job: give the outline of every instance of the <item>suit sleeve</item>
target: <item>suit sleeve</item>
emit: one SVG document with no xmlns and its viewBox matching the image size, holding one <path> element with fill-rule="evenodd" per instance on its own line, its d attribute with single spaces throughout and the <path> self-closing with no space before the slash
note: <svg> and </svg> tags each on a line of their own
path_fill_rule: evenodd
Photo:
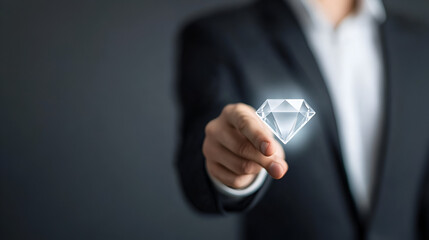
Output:
<svg viewBox="0 0 429 240">
<path fill-rule="evenodd" d="M 219 115 L 225 105 L 232 103 L 241 102 L 242 98 L 238 82 L 240 78 L 240 73 L 228 44 L 222 39 L 221 34 L 210 27 L 197 22 L 186 27 L 181 33 L 179 38 L 178 61 L 178 76 L 176 88 L 179 100 L 181 117 L 179 145 L 177 154 L 176 165 L 183 192 L 188 200 L 197 210 L 208 213 L 221 213 L 246 210 L 250 208 L 264 191 L 265 185 L 256 193 L 237 202 L 219 193 L 214 187 L 207 173 L 202 148 L 205 125 Z"/>
</svg>

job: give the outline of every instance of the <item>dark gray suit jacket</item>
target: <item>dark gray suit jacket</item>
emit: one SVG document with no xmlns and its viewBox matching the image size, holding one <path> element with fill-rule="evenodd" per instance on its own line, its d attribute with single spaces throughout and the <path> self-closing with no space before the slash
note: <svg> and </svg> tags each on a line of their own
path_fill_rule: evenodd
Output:
<svg viewBox="0 0 429 240">
<path fill-rule="evenodd" d="M 177 86 L 182 112 L 181 138 L 177 161 L 178 170 L 185 195 L 196 209 L 208 213 L 243 212 L 243 237 L 250 239 L 429 239 L 429 27 L 388 12 L 386 22 L 380 26 L 380 31 L 385 67 L 385 105 L 383 134 L 376 174 L 377 178 L 370 214 L 362 219 L 358 213 L 348 185 L 343 163 L 333 109 L 323 78 L 294 15 L 283 0 L 265 0 L 243 7 L 213 14 L 190 23 L 181 33 L 179 51 L 179 70 Z M 232 202 L 215 191 L 206 173 L 201 149 L 206 123 L 217 116 L 227 103 L 244 102 L 256 108 L 267 98 L 304 98 L 318 113 L 307 125 L 285 148 L 289 169 L 284 179 L 266 182 L 260 191 L 239 202 Z"/>
</svg>

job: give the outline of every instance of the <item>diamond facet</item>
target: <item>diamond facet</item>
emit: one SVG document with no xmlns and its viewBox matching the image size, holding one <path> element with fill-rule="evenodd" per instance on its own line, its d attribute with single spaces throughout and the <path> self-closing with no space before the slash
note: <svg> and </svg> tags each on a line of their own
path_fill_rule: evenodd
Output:
<svg viewBox="0 0 429 240">
<path fill-rule="evenodd" d="M 256 112 L 256 113 L 261 119 L 265 124 L 267 124 L 274 134 L 285 144 L 291 140 L 295 135 L 315 114 L 315 112 L 308 104 L 304 99 L 267 99 Z"/>
</svg>

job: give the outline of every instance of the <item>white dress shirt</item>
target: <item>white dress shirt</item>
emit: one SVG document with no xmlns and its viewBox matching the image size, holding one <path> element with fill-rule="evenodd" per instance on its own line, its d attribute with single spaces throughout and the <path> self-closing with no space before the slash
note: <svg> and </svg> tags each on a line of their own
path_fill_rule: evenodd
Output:
<svg viewBox="0 0 429 240">
<path fill-rule="evenodd" d="M 373 188 L 374 174 L 377 158 L 382 117 L 383 99 L 383 66 L 381 54 L 378 27 L 385 17 L 384 8 L 379 0 L 364 0 L 360 1 L 356 12 L 348 16 L 336 27 L 325 18 L 317 0 L 286 0 L 295 13 L 324 78 L 333 104 L 345 168 L 350 188 L 358 208 L 362 214 L 366 214 L 369 208 Z M 216 188 L 225 195 L 236 198 L 240 198 L 250 195 L 259 189 L 265 180 L 267 174 L 264 169 L 248 188 L 239 190 L 230 188 L 216 180 L 212 179 Z"/>
</svg>

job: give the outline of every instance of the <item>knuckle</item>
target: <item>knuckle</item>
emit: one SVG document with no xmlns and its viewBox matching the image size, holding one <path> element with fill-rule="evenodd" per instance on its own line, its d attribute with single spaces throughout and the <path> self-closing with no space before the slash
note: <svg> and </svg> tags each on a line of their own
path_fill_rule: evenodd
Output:
<svg viewBox="0 0 429 240">
<path fill-rule="evenodd" d="M 241 173 L 244 174 L 253 174 L 256 170 L 255 163 L 254 165 L 251 161 L 243 160 L 241 163 Z"/>
<path fill-rule="evenodd" d="M 237 103 L 235 106 L 235 110 L 239 113 L 242 114 L 251 112 L 251 107 L 245 104 L 241 103 Z"/>
<path fill-rule="evenodd" d="M 205 127 L 205 134 L 207 135 L 211 135 L 215 133 L 215 120 L 211 120 Z"/>
<path fill-rule="evenodd" d="M 237 117 L 237 128 L 239 131 L 243 131 L 248 127 L 249 121 L 249 117 L 243 114 L 239 114 Z"/>
<path fill-rule="evenodd" d="M 240 110 L 244 110 L 248 108 L 248 105 L 245 104 L 240 102 L 240 103 L 235 104 Z"/>
<path fill-rule="evenodd" d="M 241 103 L 238 103 L 234 104 L 234 109 L 237 111 L 242 111 L 244 108 L 245 104 Z"/>
<path fill-rule="evenodd" d="M 236 104 L 227 104 L 223 109 L 221 114 L 223 115 L 228 114 L 230 114 L 234 109 Z"/>
<path fill-rule="evenodd" d="M 246 141 L 242 141 L 242 142 L 238 144 L 237 151 L 238 155 L 242 156 L 243 157 L 247 156 L 250 150 L 251 150 L 250 148 L 250 144 Z"/>
<path fill-rule="evenodd" d="M 231 184 L 232 187 L 235 188 L 239 189 L 241 188 L 245 188 L 248 184 L 248 180 L 247 176 L 243 175 L 242 176 L 238 176 L 232 179 Z"/>
<path fill-rule="evenodd" d="M 243 111 L 247 108 L 247 105 L 246 105 L 242 103 L 230 103 L 232 104 L 227 104 L 223 109 L 222 113 L 225 114 L 230 114 Z"/>
<path fill-rule="evenodd" d="M 230 186 L 234 188 L 241 188 L 242 183 L 240 178 L 238 177 L 234 177 L 231 181 Z"/>
<path fill-rule="evenodd" d="M 254 112 L 255 110 L 254 108 L 246 104 L 242 103 L 238 103 L 236 104 L 238 109 L 241 111 L 250 112 Z"/>
</svg>

